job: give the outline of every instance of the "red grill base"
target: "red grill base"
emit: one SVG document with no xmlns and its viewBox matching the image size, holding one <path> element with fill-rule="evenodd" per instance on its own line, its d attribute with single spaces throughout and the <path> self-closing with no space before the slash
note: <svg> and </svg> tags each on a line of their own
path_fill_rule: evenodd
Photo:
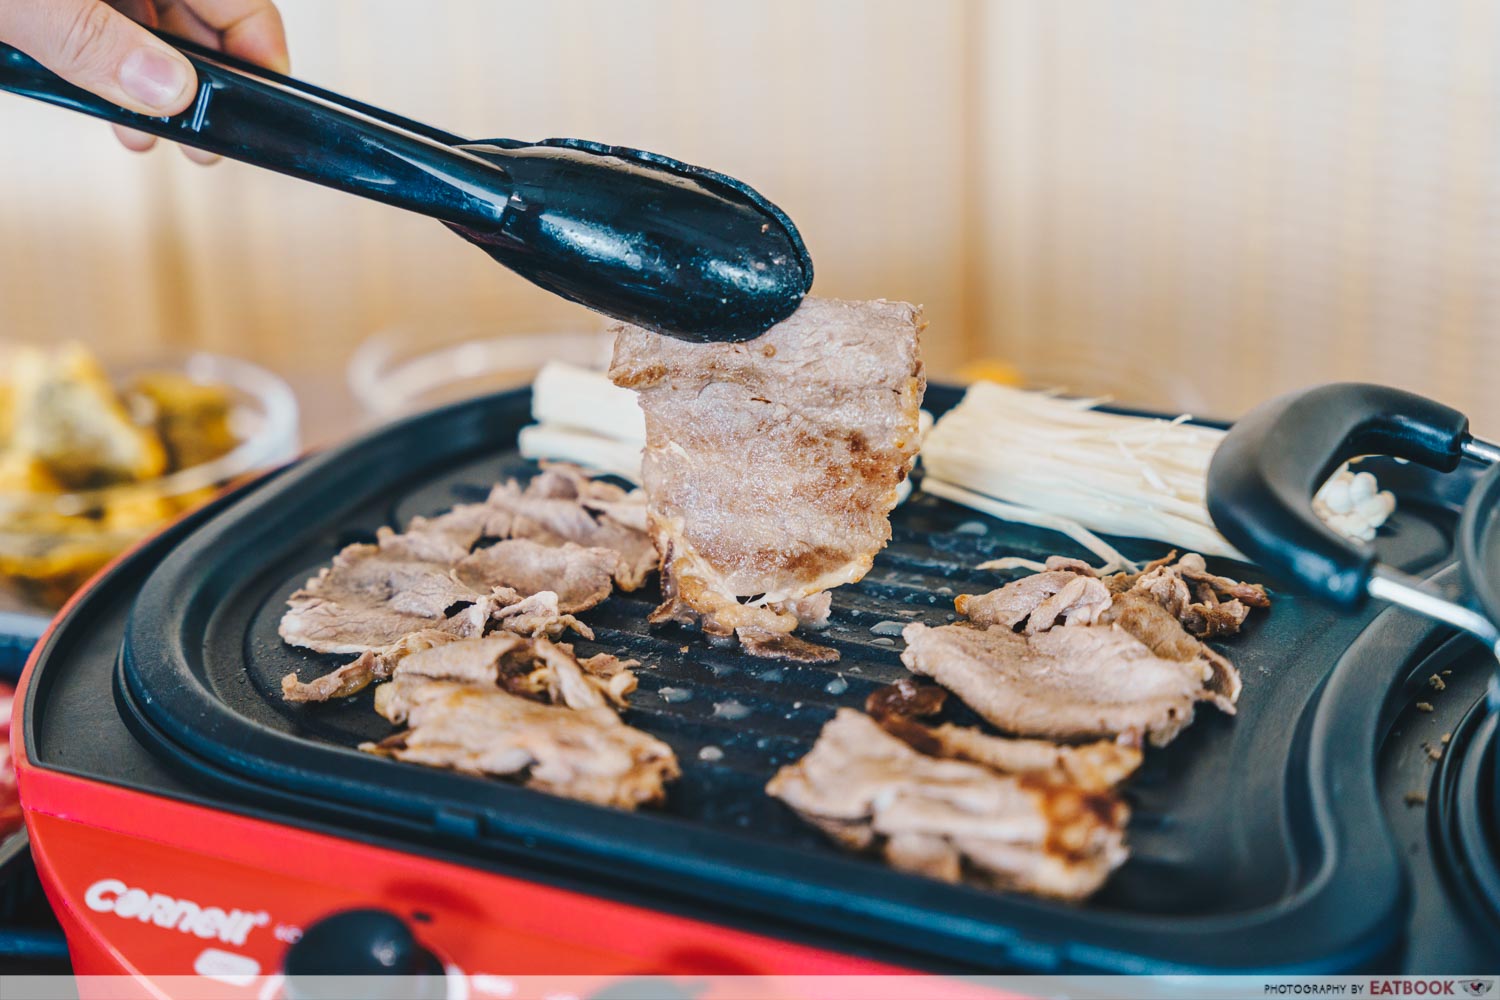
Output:
<svg viewBox="0 0 1500 1000">
<path fill-rule="evenodd" d="M 355 907 L 381 907 L 408 918 L 422 943 L 447 965 L 473 975 L 862 975 L 900 973 L 900 968 L 383 848 L 220 812 L 33 768 L 21 758 L 21 786 L 38 872 L 68 937 L 76 972 L 89 975 L 194 975 L 194 964 L 208 947 L 246 957 L 268 974 L 279 970 L 284 952 L 303 927 L 332 912 Z M 124 896 L 118 885 L 222 910 L 228 919 L 211 919 L 180 929 L 113 912 Z"/>
</svg>

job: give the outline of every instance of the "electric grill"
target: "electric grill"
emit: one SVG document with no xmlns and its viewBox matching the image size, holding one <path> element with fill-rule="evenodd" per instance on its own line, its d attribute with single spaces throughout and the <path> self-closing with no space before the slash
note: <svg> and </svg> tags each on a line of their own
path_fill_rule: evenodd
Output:
<svg viewBox="0 0 1500 1000">
<path fill-rule="evenodd" d="M 286 646 L 275 632 L 288 595 L 346 544 L 483 495 L 495 481 L 536 471 L 513 448 L 530 415 L 524 389 L 461 403 L 399 423 L 259 481 L 162 533 L 79 594 L 36 650 L 23 681 L 18 748 L 22 793 L 40 872 L 82 973 L 206 974 L 223 981 L 281 969 L 303 935 L 338 911 L 378 908 L 406 926 L 430 960 L 470 974 L 854 974 L 908 970 L 1174 973 L 1400 971 L 1471 973 L 1495 966 L 1499 890 L 1475 872 L 1496 862 L 1493 755 L 1464 751 L 1496 739 L 1481 698 L 1492 660 L 1471 640 L 1399 611 L 1341 610 L 1283 592 L 1225 647 L 1246 678 L 1237 717 L 1208 710 L 1170 747 L 1151 750 L 1129 786 L 1131 859 L 1087 905 L 1068 905 L 932 881 L 841 852 L 761 790 L 776 768 L 803 755 L 837 706 L 861 706 L 870 690 L 901 677 L 899 626 L 951 622 L 953 595 L 991 590 L 998 577 L 971 569 L 987 558 L 1072 551 L 1058 535 L 990 519 L 918 492 L 893 515 L 893 539 L 862 583 L 834 591 L 832 625 L 818 639 L 841 650 L 841 662 L 816 666 L 754 659 L 675 626 L 647 627 L 656 590 L 616 595 L 586 616 L 598 639 L 577 644 L 585 655 L 604 649 L 643 661 L 627 720 L 672 744 L 685 771 L 664 808 L 627 814 L 549 796 L 506 783 L 381 759 L 353 748 L 390 732 L 366 692 L 341 703 L 293 707 L 280 699 L 281 675 L 313 676 L 342 662 Z M 1402 503 L 1377 543 L 1383 560 L 1415 575 L 1449 575 L 1457 512 L 1471 478 L 1386 462 L 1375 468 Z M 942 413 L 961 392 L 934 385 L 925 405 Z M 1452 731 L 1442 763 L 1430 763 L 1423 744 Z M 1164 545 L 1122 540 L 1131 558 L 1162 555 Z M 1257 581 L 1253 567 L 1221 562 L 1218 571 Z M 974 722 L 952 698 L 949 718 Z"/>
</svg>

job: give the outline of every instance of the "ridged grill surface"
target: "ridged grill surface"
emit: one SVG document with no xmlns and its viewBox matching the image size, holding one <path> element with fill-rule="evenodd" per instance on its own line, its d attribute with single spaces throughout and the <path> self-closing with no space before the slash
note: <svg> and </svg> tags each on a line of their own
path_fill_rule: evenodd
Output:
<svg viewBox="0 0 1500 1000">
<path fill-rule="evenodd" d="M 753 658 L 731 646 L 716 646 L 688 627 L 647 625 L 646 618 L 661 596 L 655 579 L 635 593 L 620 593 L 581 616 L 596 632 L 596 640 L 576 642 L 581 654 L 605 651 L 639 660 L 639 685 L 625 719 L 671 744 L 683 765 L 683 776 L 672 788 L 665 812 L 697 821 L 736 828 L 819 850 L 835 849 L 762 789 L 775 770 L 806 753 L 837 707 L 861 707 L 870 691 L 904 676 L 900 630 L 911 621 L 940 626 L 955 621 L 954 596 L 988 591 L 1013 576 L 973 568 L 989 559 L 1012 555 L 1041 560 L 1055 551 L 1080 554 L 1059 536 L 995 520 L 917 491 L 892 517 L 893 538 L 862 582 L 834 590 L 830 626 L 809 637 L 840 650 L 838 663 L 812 665 Z M 1260 616 L 1245 635 L 1221 647 L 1247 671 L 1247 690 L 1238 721 L 1203 708 L 1196 723 L 1168 749 L 1151 752 L 1130 785 L 1132 859 L 1102 896 L 1133 908 L 1216 909 L 1224 896 L 1194 873 L 1215 866 L 1225 817 L 1214 801 L 1241 793 L 1210 777 L 1225 768 L 1237 732 L 1250 726 L 1271 668 L 1258 666 L 1277 644 L 1271 618 Z M 394 728 L 373 712 L 371 691 L 336 704 L 289 706 L 280 701 L 279 680 L 288 671 L 311 677 L 348 659 L 316 655 L 287 646 L 274 633 L 288 595 L 345 543 L 373 538 L 374 529 L 484 498 L 494 481 L 535 475 L 536 466 L 513 455 L 471 464 L 369 509 L 363 523 L 343 523 L 329 533 L 326 549 L 306 551 L 307 561 L 268 592 L 250 627 L 249 673 L 265 700 L 301 732 L 346 746 L 388 735 Z M 1295 874 L 1282 861 L 1246 880 L 1245 891 L 1272 899 Z M 1302 612 L 1324 618 L 1322 609 L 1282 602 L 1273 617 L 1288 624 Z M 944 716 L 960 723 L 983 724 L 955 698 Z M 1146 560 L 1162 553 L 1164 547 L 1139 542 L 1126 553 Z M 1259 821 L 1268 823 L 1282 804 L 1278 795 Z M 1265 855 L 1287 857 L 1279 847 Z"/>
</svg>

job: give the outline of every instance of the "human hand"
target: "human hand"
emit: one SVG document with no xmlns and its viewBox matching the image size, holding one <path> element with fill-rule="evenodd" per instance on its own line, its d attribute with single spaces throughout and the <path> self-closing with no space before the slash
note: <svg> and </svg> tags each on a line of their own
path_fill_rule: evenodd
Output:
<svg viewBox="0 0 1500 1000">
<path fill-rule="evenodd" d="M 0 40 L 16 47 L 68 81 L 131 110 L 153 116 L 177 115 L 190 105 L 197 89 L 196 75 L 189 62 L 173 48 L 141 26 L 155 27 L 284 73 L 290 69 L 282 21 L 272 0 L 0 0 Z M 116 125 L 115 131 L 128 148 L 143 152 L 155 144 L 155 137 Z M 184 153 L 199 163 L 213 162 L 217 156 L 183 146 Z"/>
</svg>

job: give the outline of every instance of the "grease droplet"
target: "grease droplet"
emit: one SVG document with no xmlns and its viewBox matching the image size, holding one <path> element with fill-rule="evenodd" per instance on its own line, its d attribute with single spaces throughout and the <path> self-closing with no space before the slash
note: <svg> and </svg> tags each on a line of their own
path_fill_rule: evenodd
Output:
<svg viewBox="0 0 1500 1000">
<path fill-rule="evenodd" d="M 661 699 L 670 704 L 678 704 L 689 701 L 693 696 L 693 692 L 689 689 L 674 687 L 663 687 L 658 692 Z"/>
<path fill-rule="evenodd" d="M 715 703 L 713 713 L 715 717 L 730 721 L 738 721 L 751 714 L 752 709 L 736 700 L 732 699 L 721 703 Z"/>
<path fill-rule="evenodd" d="M 706 762 L 716 762 L 722 760 L 724 755 L 723 751 L 719 746 L 709 745 L 701 748 L 698 754 L 699 759 Z"/>
</svg>

